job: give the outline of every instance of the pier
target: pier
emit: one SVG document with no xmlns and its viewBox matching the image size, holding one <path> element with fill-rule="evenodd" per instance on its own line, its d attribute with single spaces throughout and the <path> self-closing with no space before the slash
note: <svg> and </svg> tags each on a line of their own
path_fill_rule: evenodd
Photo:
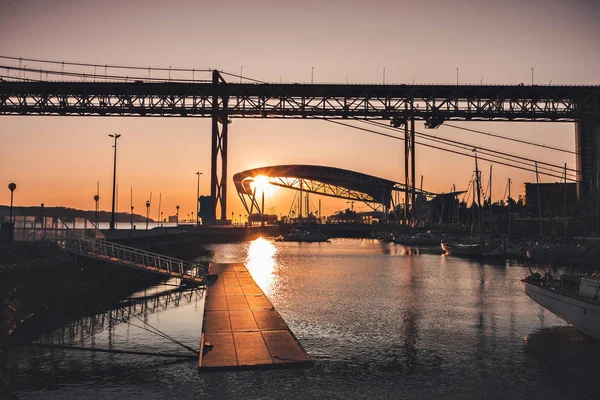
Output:
<svg viewBox="0 0 600 400">
<path fill-rule="evenodd" d="M 209 279 L 208 282 L 200 348 L 199 372 L 242 368 L 275 368 L 310 367 L 314 364 L 285 322 L 254 280 L 244 265 L 240 263 L 210 263 L 208 274 L 216 280 Z"/>
</svg>

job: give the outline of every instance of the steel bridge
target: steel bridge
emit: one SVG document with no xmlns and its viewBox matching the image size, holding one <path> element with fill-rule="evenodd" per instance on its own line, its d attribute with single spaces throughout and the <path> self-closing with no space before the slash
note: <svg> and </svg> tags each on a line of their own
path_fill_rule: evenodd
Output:
<svg viewBox="0 0 600 400">
<path fill-rule="evenodd" d="M 424 120 L 426 128 L 435 128 L 447 121 L 507 121 L 576 122 L 576 142 L 578 179 L 581 194 L 597 192 L 600 151 L 600 86 L 518 85 L 409 85 L 230 83 L 214 69 L 211 82 L 177 81 L 84 82 L 0 81 L 0 115 L 85 116 L 132 116 L 195 117 L 212 119 L 211 180 L 212 214 L 215 219 L 220 206 L 220 219 L 226 219 L 228 126 L 233 118 L 388 119 L 393 127 L 404 128 L 405 142 L 405 186 L 415 188 L 415 153 L 414 128 L 415 120 Z M 412 195 L 414 205 L 414 189 Z"/>
</svg>

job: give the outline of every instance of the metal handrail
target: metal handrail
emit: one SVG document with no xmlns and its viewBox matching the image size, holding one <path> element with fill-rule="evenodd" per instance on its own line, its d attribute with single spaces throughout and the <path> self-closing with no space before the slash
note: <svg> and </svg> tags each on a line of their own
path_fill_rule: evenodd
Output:
<svg viewBox="0 0 600 400">
<path fill-rule="evenodd" d="M 107 241 L 67 233 L 66 239 L 60 243 L 65 250 L 72 253 L 100 258 L 123 265 L 148 270 L 157 273 L 170 276 L 177 277 L 181 279 L 198 283 L 198 278 L 204 283 L 206 274 L 206 270 L 199 264 L 189 262 L 179 259 Z"/>
</svg>

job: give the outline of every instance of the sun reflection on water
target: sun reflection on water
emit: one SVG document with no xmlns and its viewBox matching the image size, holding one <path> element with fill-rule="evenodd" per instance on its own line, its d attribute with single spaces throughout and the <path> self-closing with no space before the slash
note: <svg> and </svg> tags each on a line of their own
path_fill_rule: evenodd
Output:
<svg viewBox="0 0 600 400">
<path fill-rule="evenodd" d="M 275 256 L 277 249 L 273 243 L 263 238 L 258 238 L 258 239 L 251 241 L 247 249 L 246 261 L 246 265 L 253 278 L 265 293 L 268 296 L 273 289 L 274 282 L 275 278 L 273 274 L 276 266 Z"/>
</svg>

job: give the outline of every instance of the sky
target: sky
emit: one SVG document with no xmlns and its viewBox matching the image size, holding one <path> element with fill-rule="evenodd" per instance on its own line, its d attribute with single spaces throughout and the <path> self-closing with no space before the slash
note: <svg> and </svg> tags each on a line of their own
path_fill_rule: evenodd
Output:
<svg viewBox="0 0 600 400">
<path fill-rule="evenodd" d="M 533 67 L 535 84 L 600 84 L 600 24 L 600 1 L 511 0 L 497 1 L 311 1 L 111 1 L 72 1 L 0 0 L 0 55 L 61 61 L 152 67 L 213 68 L 236 73 L 267 81 L 310 82 L 314 66 L 314 82 L 382 83 L 384 66 L 388 83 L 455 83 L 458 67 L 459 83 L 530 84 Z M 93 210 L 97 180 L 100 184 L 100 209 L 110 210 L 113 147 L 109 133 L 119 133 L 118 156 L 119 211 L 129 211 L 131 187 L 135 212 L 144 213 L 144 204 L 152 191 L 153 207 L 161 192 L 164 216 L 175 214 L 175 206 L 180 204 L 182 217 L 195 210 L 197 172 L 201 171 L 201 194 L 210 194 L 210 119 L 166 118 L 0 116 L 0 185 L 0 204 L 10 203 L 9 182 L 16 182 L 15 205 L 59 205 Z M 233 174 L 250 168 L 282 164 L 311 164 L 345 168 L 398 181 L 403 181 L 403 142 L 320 121 L 234 119 L 229 131 L 228 213 L 245 214 L 231 182 Z M 417 146 L 416 174 L 423 177 L 423 189 L 435 192 L 448 191 L 454 183 L 458 189 L 466 189 L 474 167 L 472 159 Z M 566 123 L 467 122 L 454 124 L 574 150 L 574 124 Z M 495 139 L 443 126 L 427 133 L 575 167 L 575 156 Z M 494 165 L 494 199 L 502 198 L 509 177 L 514 181 L 513 193 L 520 193 L 523 181 L 536 181 L 533 173 Z M 293 194 L 278 188 L 266 198 L 266 210 L 287 215 Z M 323 198 L 323 215 L 348 207 L 345 201 Z M 490 163 L 482 162 L 485 186 Z M 0 65 L 16 65 L 0 59 Z M 424 132 L 422 121 L 415 128 Z M 542 177 L 544 183 L 556 180 Z"/>
</svg>

